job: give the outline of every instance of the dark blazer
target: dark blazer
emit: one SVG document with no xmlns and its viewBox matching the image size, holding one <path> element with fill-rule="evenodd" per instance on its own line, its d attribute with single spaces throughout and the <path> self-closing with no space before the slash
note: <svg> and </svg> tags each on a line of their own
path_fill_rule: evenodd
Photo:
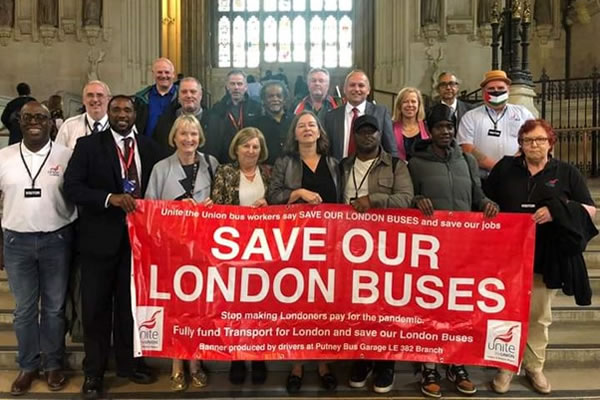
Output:
<svg viewBox="0 0 600 400">
<path fill-rule="evenodd" d="M 177 117 L 177 111 L 181 106 L 178 102 L 174 102 L 164 111 L 159 118 L 156 126 L 151 136 L 161 146 L 170 154 L 176 151 L 168 142 L 168 137 L 171 129 Z M 206 136 L 208 121 L 208 111 L 203 109 L 202 117 L 200 121 L 199 121 Z"/>
<path fill-rule="evenodd" d="M 456 135 L 460 121 L 462 117 L 465 113 L 479 105 L 479 103 L 471 103 L 465 102 L 457 98 L 457 104 L 455 116 L 456 120 L 455 121 L 455 135 Z M 437 99 L 427 110 L 426 115 L 428 116 L 431 109 L 436 105 L 441 103 L 441 101 Z"/>
<path fill-rule="evenodd" d="M 97 134 L 83 137 L 78 140 L 64 176 L 64 191 L 67 198 L 78 206 L 79 212 L 78 238 L 79 248 L 82 254 L 100 258 L 107 257 L 115 254 L 121 245 L 123 240 L 128 240 L 125 219 L 125 213 L 122 209 L 111 206 L 105 207 L 106 198 L 109 193 L 123 194 L 120 162 L 110 128 Z M 142 193 L 145 192 L 153 166 L 164 155 L 159 146 L 150 139 L 138 134 L 136 138 L 141 163 L 142 175 Z"/>
<path fill-rule="evenodd" d="M 330 140 L 330 154 L 340 161 L 343 157 L 344 130 L 345 126 L 345 105 L 342 106 L 330 111 L 326 114 L 323 122 L 325 130 Z M 380 130 L 382 133 L 381 145 L 385 151 L 394 157 L 398 157 L 398 153 L 397 146 L 393 131 L 391 117 L 386 107 L 367 102 L 365 109 L 365 114 L 375 116 L 378 121 Z"/>
</svg>

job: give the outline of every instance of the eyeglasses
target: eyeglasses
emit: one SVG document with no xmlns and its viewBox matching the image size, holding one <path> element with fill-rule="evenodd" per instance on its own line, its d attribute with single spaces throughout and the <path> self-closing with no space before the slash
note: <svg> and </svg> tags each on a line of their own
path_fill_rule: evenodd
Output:
<svg viewBox="0 0 600 400">
<path fill-rule="evenodd" d="M 46 122 L 50 117 L 44 114 L 21 114 L 20 118 L 23 122 L 28 123 L 34 121 L 38 123 Z"/>
<path fill-rule="evenodd" d="M 535 138 L 526 138 L 522 139 L 522 144 L 525 145 L 531 145 L 534 143 L 537 145 L 541 145 L 546 143 L 550 140 L 546 137 L 539 137 Z"/>
<path fill-rule="evenodd" d="M 456 87 L 459 85 L 458 82 L 454 81 L 449 81 L 451 82 L 440 82 L 438 85 L 438 87 L 442 88 L 445 87 Z"/>
</svg>

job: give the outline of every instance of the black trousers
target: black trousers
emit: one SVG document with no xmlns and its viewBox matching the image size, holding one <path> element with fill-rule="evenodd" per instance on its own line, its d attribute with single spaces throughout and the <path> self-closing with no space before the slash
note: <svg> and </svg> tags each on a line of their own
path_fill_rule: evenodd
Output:
<svg viewBox="0 0 600 400">
<path fill-rule="evenodd" d="M 128 238 L 125 238 L 116 254 L 108 258 L 97 258 L 81 255 L 81 287 L 85 358 L 83 362 L 83 369 L 86 376 L 103 377 L 106 367 L 111 345 L 111 332 L 112 332 L 118 374 L 129 375 L 134 368 L 133 349 L 133 321 L 131 309 L 130 284 L 131 252 Z"/>
</svg>

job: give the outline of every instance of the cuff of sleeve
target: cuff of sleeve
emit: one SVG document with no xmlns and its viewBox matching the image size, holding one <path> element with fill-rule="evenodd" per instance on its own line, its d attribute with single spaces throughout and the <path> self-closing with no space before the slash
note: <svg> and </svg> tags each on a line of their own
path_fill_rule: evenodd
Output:
<svg viewBox="0 0 600 400">
<path fill-rule="evenodd" d="M 107 208 L 109 207 L 109 200 L 112 195 L 112 193 L 109 193 L 106 198 L 104 203 L 104 207 Z"/>
</svg>

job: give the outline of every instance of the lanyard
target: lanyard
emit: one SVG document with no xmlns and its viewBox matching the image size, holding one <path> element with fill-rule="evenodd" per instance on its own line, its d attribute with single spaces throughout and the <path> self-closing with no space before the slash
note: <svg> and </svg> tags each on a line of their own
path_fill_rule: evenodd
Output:
<svg viewBox="0 0 600 400">
<path fill-rule="evenodd" d="M 84 119 L 85 120 L 86 128 L 86 136 L 92 133 L 93 132 L 93 128 L 90 124 L 86 115 Z M 100 132 L 104 131 L 108 122 L 108 120 L 104 125 L 100 125 L 98 132 Z M 98 122 L 99 124 L 99 121 L 95 121 Z"/>
<path fill-rule="evenodd" d="M 124 169 L 124 174 L 127 178 L 128 172 L 128 171 L 133 161 L 135 150 L 135 140 L 132 139 L 131 144 L 131 148 L 128 156 L 128 160 L 126 162 L 123 153 L 118 145 L 114 144 L 116 145 L 120 161 Z M 127 146 L 127 143 L 124 143 L 124 146 Z"/>
<path fill-rule="evenodd" d="M 191 187 L 189 191 L 188 191 L 184 194 L 184 198 L 189 198 L 187 199 L 193 198 L 194 191 L 199 167 L 199 160 L 198 160 L 194 162 L 193 167 L 193 171 L 191 181 Z"/>
<path fill-rule="evenodd" d="M 236 122 L 236 120 L 230 111 L 227 115 L 235 129 L 238 131 L 243 127 L 243 105 L 244 104 L 240 103 L 239 114 L 239 118 Z"/>
<path fill-rule="evenodd" d="M 487 107 L 485 107 L 486 112 L 489 118 L 492 122 L 494 126 L 494 130 L 497 130 L 497 125 L 504 116 L 505 115 L 508 108 L 509 107 L 505 107 L 502 113 L 498 119 L 494 120 L 491 115 Z"/>
<path fill-rule="evenodd" d="M 357 158 L 356 160 L 355 158 L 355 164 L 353 165 L 352 172 L 352 176 L 355 189 L 355 198 L 358 198 L 358 193 L 362 187 L 371 170 L 373 167 L 377 162 L 379 158 L 378 156 L 371 164 L 364 175 L 360 183 L 361 184 L 357 186 L 355 175 L 355 170 L 356 166 L 355 166 Z"/>
<path fill-rule="evenodd" d="M 22 150 L 22 142 L 19 143 L 19 145 L 20 155 L 24 166 L 31 180 L 31 189 L 35 188 L 35 182 L 37 179 L 42 170 L 50 155 L 52 148 L 52 143 L 50 140 L 50 148 L 46 156 L 43 161 L 34 177 L 33 178 L 30 170 L 24 158 Z"/>
</svg>

